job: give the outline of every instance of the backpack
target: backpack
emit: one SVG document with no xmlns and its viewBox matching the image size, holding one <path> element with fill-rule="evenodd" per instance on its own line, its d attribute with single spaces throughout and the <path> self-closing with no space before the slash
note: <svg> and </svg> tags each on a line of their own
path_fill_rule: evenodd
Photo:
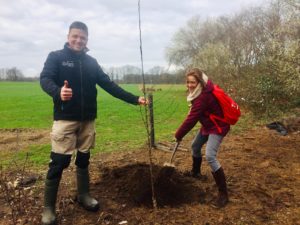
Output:
<svg viewBox="0 0 300 225">
<path fill-rule="evenodd" d="M 218 130 L 219 133 L 223 132 L 217 123 L 216 120 L 219 120 L 229 124 L 232 125 L 236 124 L 241 114 L 240 109 L 237 103 L 225 93 L 223 89 L 221 89 L 218 85 L 214 85 L 214 88 L 212 92 L 213 94 L 217 99 L 221 107 L 223 112 L 224 118 L 222 118 L 213 114 L 208 115 L 212 121 L 216 126 Z"/>
</svg>

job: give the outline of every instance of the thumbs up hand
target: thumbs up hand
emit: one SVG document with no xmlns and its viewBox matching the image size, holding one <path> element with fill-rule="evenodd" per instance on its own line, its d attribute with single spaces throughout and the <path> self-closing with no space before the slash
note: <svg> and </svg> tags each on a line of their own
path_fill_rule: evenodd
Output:
<svg viewBox="0 0 300 225">
<path fill-rule="evenodd" d="M 60 96 L 62 101 L 67 101 L 71 99 L 72 97 L 72 90 L 73 89 L 69 88 L 69 84 L 67 80 L 64 81 L 64 85 L 61 89 Z"/>
<path fill-rule="evenodd" d="M 69 85 L 67 80 L 65 80 L 64 83 L 64 87 L 69 88 Z"/>
</svg>

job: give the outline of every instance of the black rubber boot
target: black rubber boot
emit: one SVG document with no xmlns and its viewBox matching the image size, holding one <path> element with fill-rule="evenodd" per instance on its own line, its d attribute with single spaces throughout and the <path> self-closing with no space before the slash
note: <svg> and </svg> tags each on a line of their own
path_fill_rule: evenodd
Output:
<svg viewBox="0 0 300 225">
<path fill-rule="evenodd" d="M 185 174 L 185 175 L 193 177 L 197 179 L 203 180 L 203 181 L 207 180 L 207 176 L 201 174 L 201 167 L 202 161 L 202 157 L 192 157 L 193 162 L 192 166 L 192 170 L 186 173 Z"/>
<path fill-rule="evenodd" d="M 46 179 L 45 183 L 44 200 L 44 207 L 42 215 L 42 224 L 45 225 L 53 225 L 57 223 L 56 215 L 55 211 L 55 207 L 57 196 L 58 189 L 61 178 L 53 179 L 53 180 Z"/>
<path fill-rule="evenodd" d="M 83 169 L 78 167 L 77 168 L 77 181 L 78 195 L 77 199 L 80 205 L 89 211 L 96 211 L 99 209 L 99 205 L 98 201 L 90 196 L 89 191 L 89 175 L 88 168 Z"/>
<path fill-rule="evenodd" d="M 211 203 L 214 208 L 221 208 L 225 206 L 229 201 L 227 189 L 227 187 L 225 175 L 223 170 L 222 167 L 221 168 L 216 171 L 217 172 L 212 172 L 212 174 L 214 178 L 218 188 L 218 196 L 215 202 Z"/>
<path fill-rule="evenodd" d="M 191 172 L 193 177 L 197 177 L 200 176 L 201 173 L 200 173 L 202 161 L 202 157 L 199 158 L 193 157 L 193 161 L 192 168 Z"/>
</svg>

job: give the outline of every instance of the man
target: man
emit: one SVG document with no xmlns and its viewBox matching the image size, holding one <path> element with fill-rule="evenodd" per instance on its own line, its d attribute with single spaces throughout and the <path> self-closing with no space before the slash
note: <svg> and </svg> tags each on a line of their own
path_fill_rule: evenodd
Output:
<svg viewBox="0 0 300 225">
<path fill-rule="evenodd" d="M 47 225 L 56 223 L 55 207 L 58 189 L 63 170 L 69 166 L 73 151 L 77 151 L 75 163 L 77 176 L 78 201 L 81 206 L 90 211 L 96 211 L 100 208 L 98 201 L 90 196 L 89 191 L 89 174 L 88 169 L 90 154 L 90 149 L 93 148 L 95 140 L 95 120 L 97 113 L 97 95 L 96 84 L 115 97 L 132 104 L 147 104 L 147 100 L 143 97 L 135 96 L 127 92 L 110 80 L 107 74 L 104 73 L 96 60 L 87 54 L 88 28 L 84 23 L 75 21 L 70 26 L 67 38 L 67 42 L 62 50 L 51 52 L 48 56 L 40 76 L 40 83 L 43 90 L 53 98 L 54 108 L 54 121 L 51 134 L 51 138 L 52 150 L 51 149 L 49 168 L 45 183 L 44 204 L 44 208 L 42 216 L 42 223 Z"/>
</svg>

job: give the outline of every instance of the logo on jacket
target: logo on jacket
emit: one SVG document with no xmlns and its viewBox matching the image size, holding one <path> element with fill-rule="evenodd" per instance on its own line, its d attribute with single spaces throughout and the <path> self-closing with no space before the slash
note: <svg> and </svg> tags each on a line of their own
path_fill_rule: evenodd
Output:
<svg viewBox="0 0 300 225">
<path fill-rule="evenodd" d="M 62 66 L 73 67 L 74 67 L 74 62 L 72 61 L 63 61 L 62 64 Z"/>
</svg>

